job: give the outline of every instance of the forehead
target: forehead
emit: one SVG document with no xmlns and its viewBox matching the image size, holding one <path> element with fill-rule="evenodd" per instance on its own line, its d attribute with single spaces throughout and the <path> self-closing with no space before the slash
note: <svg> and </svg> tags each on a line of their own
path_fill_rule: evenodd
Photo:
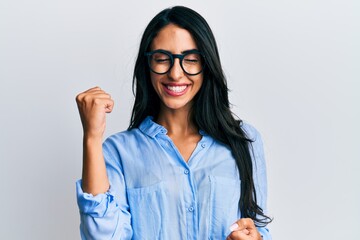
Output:
<svg viewBox="0 0 360 240">
<path fill-rule="evenodd" d="M 173 53 L 181 53 L 187 50 L 197 49 L 196 43 L 190 32 L 173 24 L 169 24 L 160 30 L 156 36 L 153 40 L 151 46 L 151 51 L 161 49 L 169 51 Z"/>
</svg>

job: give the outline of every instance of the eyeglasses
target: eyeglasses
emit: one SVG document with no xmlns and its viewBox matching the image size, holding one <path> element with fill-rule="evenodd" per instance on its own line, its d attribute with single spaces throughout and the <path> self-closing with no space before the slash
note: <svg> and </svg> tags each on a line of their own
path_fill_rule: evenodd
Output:
<svg viewBox="0 0 360 240">
<path fill-rule="evenodd" d="M 151 71 L 157 74 L 164 74 L 168 73 L 173 66 L 175 58 L 178 58 L 180 61 L 180 65 L 182 69 L 186 74 L 191 75 L 195 75 L 200 74 L 203 70 L 205 62 L 202 53 L 197 50 L 190 50 L 183 53 L 185 54 L 173 54 L 167 51 L 163 50 L 156 50 L 154 51 L 145 53 L 145 56 L 147 56 L 149 66 Z"/>
</svg>

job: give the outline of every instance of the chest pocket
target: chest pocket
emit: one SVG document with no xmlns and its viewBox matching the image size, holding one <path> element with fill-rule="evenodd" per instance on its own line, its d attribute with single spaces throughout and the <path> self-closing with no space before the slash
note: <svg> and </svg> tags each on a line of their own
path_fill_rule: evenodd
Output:
<svg viewBox="0 0 360 240">
<path fill-rule="evenodd" d="M 158 239 L 161 235 L 162 228 L 161 217 L 161 208 L 164 204 L 164 195 L 167 193 L 163 186 L 163 181 L 149 186 L 138 188 L 127 188 L 127 195 L 130 208 L 131 218 L 133 229 L 135 229 L 133 239 L 149 240 Z"/>
</svg>

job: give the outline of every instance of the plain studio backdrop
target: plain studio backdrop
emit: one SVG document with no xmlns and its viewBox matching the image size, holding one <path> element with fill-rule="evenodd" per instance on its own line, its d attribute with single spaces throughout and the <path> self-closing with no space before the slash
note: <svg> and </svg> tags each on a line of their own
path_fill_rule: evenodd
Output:
<svg viewBox="0 0 360 240">
<path fill-rule="evenodd" d="M 133 99 L 131 88 L 133 66 L 143 30 L 154 15 L 164 8 L 176 5 L 183 5 L 193 8 L 205 17 L 214 31 L 231 93 L 232 110 L 241 118 L 255 126 L 262 133 L 267 158 L 269 194 L 268 202 L 269 214 L 275 218 L 270 227 L 274 240 L 357 239 L 360 222 L 360 140 L 360 73 L 360 25 L 360 1 L 303 0 L 291 1 L 280 0 L 266 1 L 255 0 L 247 1 L 114 1 L 74 0 L 54 1 L 36 0 L 30 1 L 2 0 L 0 4 L 0 87 L 0 191 L 0 239 L 79 239 L 79 218 L 75 195 L 75 181 L 81 177 L 82 153 L 82 129 L 74 97 L 80 92 L 97 85 L 108 91 L 116 101 L 114 111 L 108 117 L 106 136 L 126 129 L 129 122 Z"/>
</svg>

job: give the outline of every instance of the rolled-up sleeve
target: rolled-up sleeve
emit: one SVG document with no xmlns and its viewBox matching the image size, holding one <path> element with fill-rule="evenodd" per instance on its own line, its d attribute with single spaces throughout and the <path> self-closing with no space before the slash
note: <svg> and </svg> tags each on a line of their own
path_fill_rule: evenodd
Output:
<svg viewBox="0 0 360 240">
<path fill-rule="evenodd" d="M 99 194 L 95 196 L 91 194 L 83 192 L 81 185 L 81 180 L 76 182 L 77 201 L 78 203 L 80 214 L 80 230 L 81 238 L 86 240 L 93 239 L 132 239 L 131 215 L 130 214 L 126 196 L 126 188 L 120 161 L 120 157 L 116 150 L 115 143 L 109 138 L 103 145 L 103 152 L 106 164 L 107 173 L 111 188 L 105 193 Z"/>
</svg>

